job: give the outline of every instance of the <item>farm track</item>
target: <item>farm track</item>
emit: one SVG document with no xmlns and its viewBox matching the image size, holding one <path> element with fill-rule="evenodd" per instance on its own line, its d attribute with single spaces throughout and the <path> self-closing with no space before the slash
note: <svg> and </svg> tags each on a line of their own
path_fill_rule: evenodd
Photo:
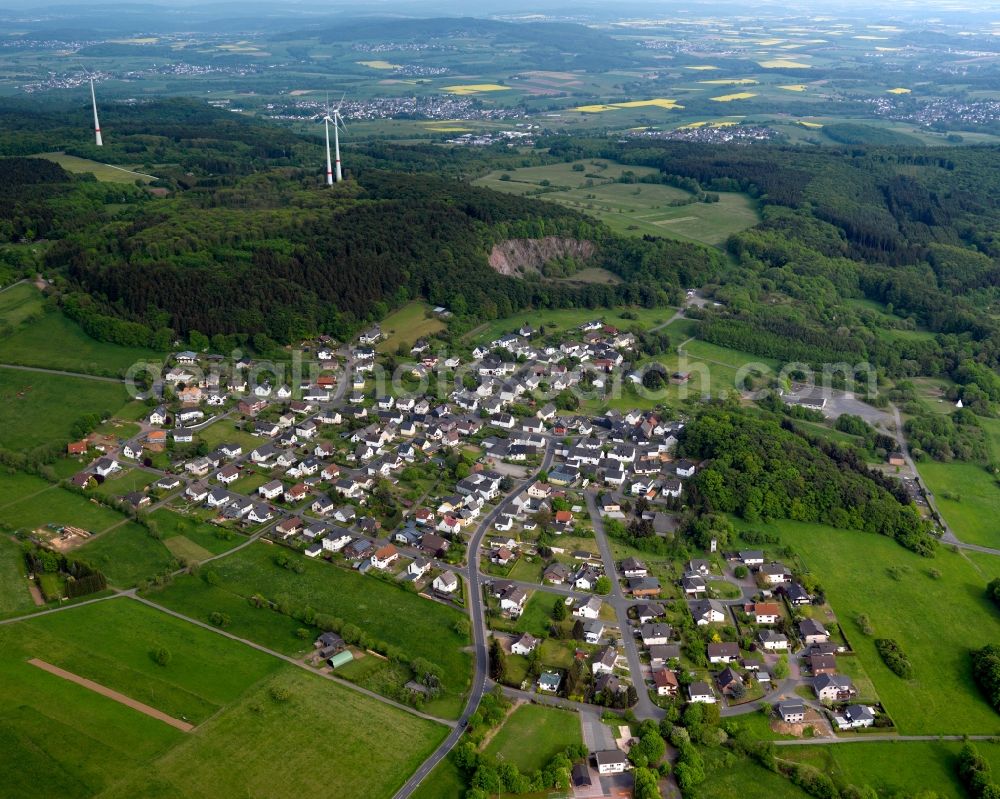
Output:
<svg viewBox="0 0 1000 799">
<path fill-rule="evenodd" d="M 36 658 L 30 658 L 28 663 L 56 676 L 74 683 L 144 714 L 161 721 L 184 732 L 191 732 L 195 729 L 194 725 L 180 719 L 175 718 L 159 710 L 93 681 Z"/>
<path fill-rule="evenodd" d="M 68 377 L 89 379 L 104 382 L 121 384 L 125 382 L 122 378 L 113 378 L 85 373 L 28 366 L 14 364 L 0 363 L 0 368 L 62 376 Z"/>
</svg>

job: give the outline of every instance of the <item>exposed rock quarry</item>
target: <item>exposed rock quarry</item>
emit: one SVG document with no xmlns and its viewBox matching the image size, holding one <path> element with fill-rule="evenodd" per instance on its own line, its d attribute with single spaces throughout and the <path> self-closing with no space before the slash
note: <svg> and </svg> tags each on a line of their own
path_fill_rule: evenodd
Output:
<svg viewBox="0 0 1000 799">
<path fill-rule="evenodd" d="M 501 274 L 511 276 L 522 276 L 531 272 L 538 272 L 545 263 L 555 259 L 571 256 L 581 261 L 589 259 L 597 251 L 595 246 L 591 241 L 550 236 L 538 239 L 510 239 L 494 245 L 489 258 L 490 266 Z"/>
</svg>

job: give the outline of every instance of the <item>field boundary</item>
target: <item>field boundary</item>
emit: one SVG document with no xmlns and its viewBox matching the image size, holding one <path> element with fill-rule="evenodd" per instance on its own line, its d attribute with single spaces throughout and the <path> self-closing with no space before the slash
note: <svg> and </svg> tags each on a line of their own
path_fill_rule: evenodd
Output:
<svg viewBox="0 0 1000 799">
<path fill-rule="evenodd" d="M 146 715 L 159 720 L 184 732 L 191 732 L 195 729 L 194 725 L 180 719 L 175 718 L 159 710 L 106 687 L 98 683 L 65 670 L 47 662 L 36 658 L 31 658 L 26 662 L 60 678 L 67 680 L 133 709 Z"/>
</svg>

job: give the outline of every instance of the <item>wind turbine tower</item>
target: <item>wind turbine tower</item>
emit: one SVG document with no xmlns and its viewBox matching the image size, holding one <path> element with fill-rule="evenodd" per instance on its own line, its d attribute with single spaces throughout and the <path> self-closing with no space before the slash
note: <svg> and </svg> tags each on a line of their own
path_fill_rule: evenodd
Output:
<svg viewBox="0 0 1000 799">
<path fill-rule="evenodd" d="M 326 171 L 326 185 L 333 185 L 334 180 L 331 159 L 329 128 L 330 121 L 332 121 L 328 110 L 323 117 L 325 132 Z M 339 151 L 338 153 L 338 173 L 339 171 Z"/>
<path fill-rule="evenodd" d="M 96 146 L 100 147 L 103 146 L 103 141 L 98 116 L 94 83 L 94 77 L 89 75 L 90 89 L 92 100 Z"/>
<path fill-rule="evenodd" d="M 347 130 L 340 112 L 340 106 L 331 110 L 327 104 L 323 118 L 325 133 L 326 157 L 326 185 L 333 185 L 334 181 L 338 183 L 342 181 L 342 173 L 339 143 L 339 129 Z M 330 141 L 330 128 L 332 124 L 334 135 L 334 148 L 333 157 L 331 156 Z"/>
<path fill-rule="evenodd" d="M 334 129 L 335 151 L 335 176 L 338 183 L 342 181 L 342 173 L 340 152 L 339 145 L 339 128 L 344 125 L 340 113 L 339 107 L 334 110 Z"/>
</svg>

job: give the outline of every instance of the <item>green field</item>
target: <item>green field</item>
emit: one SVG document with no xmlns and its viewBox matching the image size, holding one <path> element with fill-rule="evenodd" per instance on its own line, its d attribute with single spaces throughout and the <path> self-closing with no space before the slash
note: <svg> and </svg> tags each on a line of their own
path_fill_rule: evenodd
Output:
<svg viewBox="0 0 1000 799">
<path fill-rule="evenodd" d="M 161 507 L 149 515 L 148 520 L 155 525 L 169 549 L 172 541 L 183 539 L 190 542 L 210 555 L 222 554 L 245 540 L 242 536 L 211 524 L 181 514 Z"/>
<path fill-rule="evenodd" d="M 152 472 L 137 467 L 120 472 L 106 480 L 94 489 L 95 494 L 105 497 L 120 497 L 132 492 L 142 492 L 144 488 L 155 482 L 158 476 Z"/>
<path fill-rule="evenodd" d="M 963 799 L 967 796 L 957 777 L 957 756 L 962 744 L 957 742 L 926 742 L 866 743 L 862 745 L 779 748 L 777 756 L 798 762 L 805 762 L 820 768 L 839 784 L 867 785 L 876 789 L 880 796 L 915 796 L 924 791 L 932 791 L 942 799 Z M 982 755 L 990 761 L 995 772 L 1000 766 L 1000 746 L 986 742 L 975 742 Z"/>
<path fill-rule="evenodd" d="M 600 219 L 617 232 L 636 236 L 651 235 L 692 241 L 715 246 L 721 246 L 730 235 L 755 225 L 760 219 L 755 202 L 743 194 L 723 192 L 718 203 L 692 203 L 673 207 L 670 203 L 691 197 L 687 191 L 667 185 L 640 183 L 620 183 L 615 180 L 626 170 L 638 175 L 655 174 L 656 170 L 646 167 L 630 167 L 607 161 L 584 160 L 575 163 L 584 165 L 584 171 L 574 171 L 569 163 L 492 172 L 474 183 L 504 192 L 522 195 L 532 193 L 545 200 L 556 202 Z M 605 169 L 594 167 L 595 163 L 605 164 Z"/>
<path fill-rule="evenodd" d="M 698 789 L 698 796 L 704 799 L 773 799 L 778 796 L 784 799 L 806 799 L 809 795 L 783 777 L 758 765 L 749 759 L 737 757 L 733 763 L 724 762 L 725 749 L 701 750 L 705 761 L 705 768 L 708 778 Z M 779 751 L 777 755 L 781 756 L 783 752 Z"/>
<path fill-rule="evenodd" d="M 223 444 L 232 443 L 241 445 L 246 453 L 250 451 L 262 443 L 261 439 L 248 432 L 236 428 L 234 422 L 229 419 L 221 419 L 199 430 L 198 438 L 212 450 Z"/>
<path fill-rule="evenodd" d="M 995 479 L 981 465 L 960 462 L 944 463 L 924 459 L 918 465 L 918 469 L 928 488 L 932 492 L 941 513 L 960 541 L 992 547 L 1000 547 L 1000 531 L 990 523 L 1000 516 L 1000 488 Z"/>
<path fill-rule="evenodd" d="M 31 530 L 50 525 L 57 526 L 75 526 L 95 534 L 123 521 L 124 517 L 116 511 L 97 504 L 80 495 L 57 486 L 50 485 L 37 493 L 30 494 L 3 507 L 4 520 L 11 528 Z"/>
<path fill-rule="evenodd" d="M 0 339 L 0 363 L 5 363 L 108 376 L 118 376 L 139 360 L 160 364 L 163 360 L 163 354 L 144 348 L 122 346 L 93 340 L 73 321 L 58 312 L 49 312 L 20 326 L 10 335 Z"/>
<path fill-rule="evenodd" d="M 108 799 L 195 797 L 202 799 L 243 799 L 250 796 L 291 799 L 307 795 L 389 798 L 444 738 L 446 729 L 287 665 L 279 673 L 254 689 L 241 702 L 200 727 L 197 733 L 154 761 L 147 773 L 134 773 L 105 794 Z M 289 699 L 277 703 L 271 696 L 272 688 L 288 693 Z"/>
<path fill-rule="evenodd" d="M 488 343 L 504 334 L 517 331 L 523 324 L 530 324 L 536 328 L 544 325 L 547 332 L 571 330 L 590 320 L 599 319 L 620 329 L 627 330 L 636 325 L 645 328 L 656 327 L 668 321 L 677 311 L 673 308 L 658 308 L 650 309 L 633 307 L 627 309 L 619 307 L 612 309 L 603 308 L 593 309 L 549 309 L 524 311 L 502 319 L 494 320 L 474 330 L 468 337 L 471 344 Z M 635 315 L 637 319 L 628 319 L 621 316 L 626 311 Z"/>
<path fill-rule="evenodd" d="M 211 613 L 220 612 L 231 618 L 225 629 L 234 635 L 251 640 L 286 655 L 299 656 L 312 649 L 312 640 L 299 638 L 296 632 L 303 627 L 301 622 L 267 608 L 258 609 L 251 607 L 245 598 L 222 587 L 209 586 L 202 579 L 184 576 L 174 579 L 167 591 L 151 591 L 148 596 L 151 600 L 173 609 L 182 610 L 185 614 L 204 622 L 209 622 Z"/>
<path fill-rule="evenodd" d="M 145 528 L 133 522 L 128 522 L 93 539 L 74 551 L 74 556 L 104 573 L 112 585 L 119 587 L 131 587 L 142 581 L 177 568 L 177 561 L 163 542 L 151 537 Z"/>
<path fill-rule="evenodd" d="M 568 711 L 539 705 L 525 704 L 514 710 L 486 747 L 485 753 L 500 758 L 517 766 L 523 773 L 531 773 L 544 767 L 551 758 L 571 745 L 578 744 L 582 741 L 580 721 L 578 714 Z"/>
<path fill-rule="evenodd" d="M 466 692 L 471 672 L 470 655 L 461 650 L 469 644 L 467 638 L 455 632 L 454 625 L 463 615 L 441 604 L 423 599 L 397 586 L 322 562 L 310 561 L 298 555 L 305 572 L 299 574 L 274 564 L 273 558 L 284 551 L 258 542 L 207 567 L 218 577 L 218 589 L 238 599 L 226 607 L 233 619 L 231 631 L 243 630 L 249 639 L 257 640 L 254 629 L 262 611 L 252 608 L 245 599 L 257 592 L 272 600 L 283 600 L 296 607 L 310 606 L 318 613 L 329 615 L 358 626 L 373 638 L 387 642 L 401 652 L 407 660 L 422 656 L 441 666 L 445 691 L 435 706 L 435 712 L 455 716 L 460 712 L 462 695 Z M 197 597 L 201 587 L 208 588 L 200 578 L 181 577 L 172 585 L 155 594 L 155 601 L 198 617 L 205 613 L 205 607 Z"/>
<path fill-rule="evenodd" d="M 0 628 L 0 768 L 5 776 L 5 796 L 117 797 L 289 797 L 322 791 L 338 795 L 389 796 L 444 736 L 443 728 L 342 688 L 257 651 L 127 599 L 115 599 Z M 199 726 L 191 735 L 24 662 L 32 656 L 53 663 Z M 160 646 L 172 655 L 166 666 L 156 664 L 149 653 Z M 363 755 L 371 769 L 351 768 Z M 271 688 L 282 689 L 277 701 Z"/>
<path fill-rule="evenodd" d="M 126 169 L 71 155 L 61 152 L 50 152 L 32 156 L 55 162 L 71 173 L 91 173 L 100 181 L 133 184 L 138 180 L 144 183 L 152 182 L 150 176 Z"/>
<path fill-rule="evenodd" d="M 28 590 L 28 582 L 25 575 L 24 560 L 19 545 L 5 535 L 0 535 L 0 616 L 8 616 L 30 611 L 34 606 Z"/>
<path fill-rule="evenodd" d="M 457 797 L 462 796 L 466 788 L 462 775 L 450 757 L 445 757 L 420 784 L 412 795 L 412 799 L 440 799 L 444 797 Z"/>
<path fill-rule="evenodd" d="M 36 287 L 29 283 L 22 283 L 0 291 L 0 321 L 15 327 L 22 323 L 27 317 L 44 312 L 42 296 Z"/>
<path fill-rule="evenodd" d="M 769 525 L 800 557 L 804 566 L 819 579 L 843 628 L 900 734 L 995 734 L 1000 732 L 1000 718 L 981 696 L 972 679 L 969 650 L 1000 639 L 1000 618 L 985 596 L 985 584 L 994 574 L 984 575 L 970 559 L 941 547 L 935 559 L 925 559 L 878 535 L 836 530 L 825 526 L 783 521 Z M 896 638 L 913 664 L 914 677 L 906 682 L 886 668 L 874 647 L 873 637 Z M 858 614 L 868 614 L 876 634 L 871 638 L 865 636 L 854 621 Z M 892 566 L 900 568 L 900 580 L 891 578 L 887 570 Z M 932 577 L 931 570 L 939 571 L 940 577 Z"/>
<path fill-rule="evenodd" d="M 114 412 L 126 399 L 125 387 L 113 383 L 66 376 L 0 368 L 0 447 L 15 449 L 29 449 L 45 443 L 69 440 L 73 423 L 84 414 Z M 72 404 L 65 401 L 68 396 L 74 397 Z"/>
<path fill-rule="evenodd" d="M 445 328 L 444 323 L 437 317 L 428 318 L 425 313 L 432 308 L 427 303 L 414 301 L 409 303 L 388 315 L 380 324 L 386 338 L 377 345 L 380 352 L 395 353 L 402 342 L 411 347 L 420 338 L 429 336 Z"/>
</svg>

